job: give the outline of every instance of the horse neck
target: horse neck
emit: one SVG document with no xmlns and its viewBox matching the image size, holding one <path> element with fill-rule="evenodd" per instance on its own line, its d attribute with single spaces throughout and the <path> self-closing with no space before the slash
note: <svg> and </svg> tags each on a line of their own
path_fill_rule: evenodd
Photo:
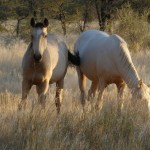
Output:
<svg viewBox="0 0 150 150">
<path fill-rule="evenodd" d="M 136 88 L 140 79 L 138 74 L 132 61 L 127 45 L 125 42 L 126 41 L 121 42 L 120 47 L 120 56 L 119 56 L 121 64 L 120 62 L 121 67 L 120 65 L 122 72 L 121 70 L 123 78 L 128 86 L 129 88 L 134 89 Z"/>
<path fill-rule="evenodd" d="M 127 84 L 129 88 L 134 89 L 136 88 L 140 79 L 138 74 L 133 64 L 132 63 L 130 64 L 129 65 L 126 69 L 124 67 L 124 70 L 127 70 L 127 72 L 125 71 L 123 72 L 123 76 L 125 81 Z"/>
</svg>

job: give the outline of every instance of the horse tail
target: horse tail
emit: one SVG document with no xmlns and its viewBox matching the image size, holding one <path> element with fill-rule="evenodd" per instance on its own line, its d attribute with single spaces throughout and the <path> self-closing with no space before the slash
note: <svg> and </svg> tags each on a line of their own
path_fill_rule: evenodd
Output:
<svg viewBox="0 0 150 150">
<path fill-rule="evenodd" d="M 79 52 L 75 53 L 77 54 L 72 54 L 68 49 L 68 60 L 74 65 L 79 66 L 80 65 L 80 61 Z"/>
</svg>

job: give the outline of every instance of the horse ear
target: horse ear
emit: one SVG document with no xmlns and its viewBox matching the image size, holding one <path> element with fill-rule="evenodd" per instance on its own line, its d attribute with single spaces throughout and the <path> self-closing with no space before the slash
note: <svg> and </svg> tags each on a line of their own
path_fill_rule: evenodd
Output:
<svg viewBox="0 0 150 150">
<path fill-rule="evenodd" d="M 45 18 L 43 23 L 45 28 L 46 27 L 49 25 L 48 19 L 46 18 Z"/>
<path fill-rule="evenodd" d="M 141 88 L 143 84 L 143 82 L 141 78 L 138 83 L 138 88 Z"/>
<path fill-rule="evenodd" d="M 30 25 L 33 27 L 35 27 L 35 22 L 34 18 L 31 18 Z"/>
</svg>

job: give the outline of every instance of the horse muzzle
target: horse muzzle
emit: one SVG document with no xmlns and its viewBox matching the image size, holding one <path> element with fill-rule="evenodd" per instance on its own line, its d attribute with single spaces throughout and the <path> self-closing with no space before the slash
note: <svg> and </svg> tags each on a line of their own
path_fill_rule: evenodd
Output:
<svg viewBox="0 0 150 150">
<path fill-rule="evenodd" d="M 41 54 L 34 54 L 34 56 L 33 56 L 36 63 L 37 63 L 41 62 L 42 58 Z"/>
</svg>

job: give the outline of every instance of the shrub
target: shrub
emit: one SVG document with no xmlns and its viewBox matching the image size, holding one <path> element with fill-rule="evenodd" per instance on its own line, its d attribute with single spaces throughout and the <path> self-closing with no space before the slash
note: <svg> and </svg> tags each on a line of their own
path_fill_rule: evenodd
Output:
<svg viewBox="0 0 150 150">
<path fill-rule="evenodd" d="M 142 46 L 142 49 L 146 49 L 150 47 L 150 41 L 148 40 L 150 37 L 150 29 L 149 24 L 147 20 L 148 16 L 148 11 L 145 11 L 143 14 L 139 15 L 139 13 L 134 11 L 133 10 L 129 4 L 127 4 L 123 6 L 122 9 L 116 11 L 115 15 L 112 21 L 113 29 L 113 33 L 115 33 L 119 35 L 125 39 L 129 45 L 130 50 L 135 51 L 140 51 Z"/>
</svg>

